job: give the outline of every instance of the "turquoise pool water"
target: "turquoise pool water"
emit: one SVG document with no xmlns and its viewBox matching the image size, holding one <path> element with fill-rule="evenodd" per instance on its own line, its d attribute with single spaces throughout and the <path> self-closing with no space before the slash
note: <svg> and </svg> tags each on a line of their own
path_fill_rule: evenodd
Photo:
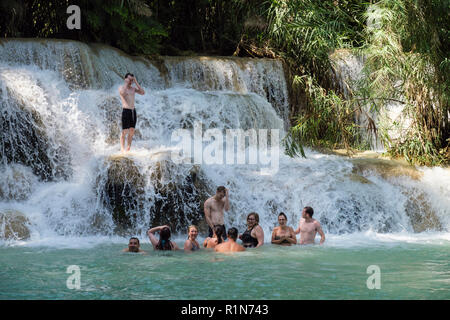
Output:
<svg viewBox="0 0 450 320">
<path fill-rule="evenodd" d="M 268 244 L 260 248 L 237 254 L 219 254 L 205 250 L 191 254 L 181 252 L 154 252 L 148 243 L 144 243 L 142 248 L 149 251 L 148 255 L 122 253 L 121 249 L 126 248 L 126 238 L 123 244 L 115 242 L 87 244 L 83 247 L 71 248 L 65 246 L 34 244 L 11 245 L 0 247 L 0 299 L 185 299 L 192 300 L 215 299 L 411 299 L 450 299 L 450 240 L 419 241 L 390 240 L 386 241 L 358 241 L 336 237 L 323 246 L 304 246 L 280 247 Z M 66 272 L 69 265 L 77 265 L 80 269 L 80 290 L 68 289 L 66 283 L 70 274 Z M 371 264 L 380 267 L 380 289 L 368 289 L 366 281 L 370 275 L 366 270 Z"/>
</svg>

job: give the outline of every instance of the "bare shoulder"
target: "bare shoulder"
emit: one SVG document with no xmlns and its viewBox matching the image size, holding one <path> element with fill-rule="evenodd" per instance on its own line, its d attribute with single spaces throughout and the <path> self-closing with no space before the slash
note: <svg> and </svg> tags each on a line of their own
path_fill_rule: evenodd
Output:
<svg viewBox="0 0 450 320">
<path fill-rule="evenodd" d="M 318 220 L 314 220 L 314 222 L 313 222 L 316 227 L 319 228 L 321 227 L 321 225 L 319 221 Z"/>
</svg>

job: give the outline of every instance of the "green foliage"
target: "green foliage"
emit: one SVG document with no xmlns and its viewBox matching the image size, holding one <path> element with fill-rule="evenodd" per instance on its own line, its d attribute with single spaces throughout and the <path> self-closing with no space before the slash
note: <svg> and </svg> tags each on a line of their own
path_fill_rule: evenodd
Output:
<svg viewBox="0 0 450 320">
<path fill-rule="evenodd" d="M 356 102 L 344 99 L 340 89 L 331 82 L 331 65 L 329 55 L 336 49 L 353 47 L 363 44 L 363 14 L 368 5 L 360 1 L 334 1 L 294 0 L 290 1 L 278 0 L 268 1 L 269 5 L 267 13 L 269 23 L 268 32 L 272 43 L 278 55 L 286 61 L 292 73 L 291 86 L 294 90 L 293 95 L 302 96 L 296 107 L 297 111 L 293 126 L 284 141 L 287 154 L 293 156 L 300 155 L 304 156 L 303 146 L 328 147 L 363 148 L 363 143 L 359 133 L 359 129 L 354 120 L 355 113 L 359 106 Z"/>
<path fill-rule="evenodd" d="M 360 1 L 337 1 L 325 0 L 321 1 L 309 0 L 272 0 L 267 13 L 269 21 L 269 34 L 280 54 L 294 67 L 301 65 L 300 71 L 312 75 L 320 79 L 322 74 L 329 70 L 330 64 L 328 56 L 334 49 L 354 46 L 361 43 L 363 26 L 361 19 L 366 5 Z"/>
<path fill-rule="evenodd" d="M 449 116 L 449 81 L 448 48 L 449 33 L 440 23 L 450 24 L 448 12 L 449 6 L 440 1 L 383 0 L 370 7 L 367 13 L 368 25 L 366 29 L 367 42 L 362 51 L 366 57 L 365 74 L 360 91 L 365 100 L 379 111 L 392 100 L 402 101 L 402 116 L 408 123 L 382 129 L 381 137 L 390 155 L 403 157 L 410 162 L 425 165 L 435 165 L 450 163 L 449 154 L 449 141 L 450 127 L 448 122 Z M 391 134 L 392 129 L 399 131 L 397 135 Z"/>
<path fill-rule="evenodd" d="M 151 11 L 144 1 L 126 1 L 120 0 L 104 2 L 100 0 L 88 1 L 87 8 L 86 23 L 91 35 L 96 41 L 100 41 L 108 43 L 118 47 L 126 52 L 134 54 L 154 54 L 159 52 L 161 39 L 168 36 L 163 26 L 150 16 Z"/>
<path fill-rule="evenodd" d="M 359 127 L 354 122 L 355 111 L 359 109 L 354 107 L 354 101 L 341 98 L 334 90 L 326 90 L 317 84 L 311 76 L 304 76 L 302 77 L 295 77 L 294 81 L 296 85 L 306 88 L 307 96 L 309 101 L 307 109 L 302 110 L 300 114 L 296 117 L 295 124 L 290 130 L 288 135 L 284 141 L 287 154 L 291 156 L 304 156 L 303 145 L 316 147 L 335 148 L 362 148 L 362 142 L 359 138 Z"/>
</svg>

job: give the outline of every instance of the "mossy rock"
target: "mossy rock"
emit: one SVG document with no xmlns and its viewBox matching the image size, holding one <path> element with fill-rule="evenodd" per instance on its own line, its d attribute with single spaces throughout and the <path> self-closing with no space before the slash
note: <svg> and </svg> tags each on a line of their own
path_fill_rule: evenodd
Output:
<svg viewBox="0 0 450 320">
<path fill-rule="evenodd" d="M 144 177 L 140 172 L 138 167 L 132 159 L 125 157 L 110 157 L 104 162 L 107 169 L 105 180 L 100 179 L 97 183 L 104 183 L 101 196 L 104 204 L 112 213 L 112 217 L 116 227 L 115 233 L 121 233 L 133 227 L 137 218 L 138 213 L 143 210 L 144 193 L 145 183 Z"/>
<path fill-rule="evenodd" d="M 401 162 L 392 160 L 376 159 L 352 159 L 353 167 L 353 173 L 361 175 L 365 172 L 369 171 L 373 171 L 377 173 L 382 177 L 386 179 L 393 177 L 407 176 L 414 180 L 418 180 L 424 175 L 413 166 L 405 164 Z"/>
<path fill-rule="evenodd" d="M 210 192 L 207 181 L 199 166 L 176 164 L 165 157 L 159 157 L 147 167 L 143 167 L 140 163 L 127 156 L 112 156 L 105 160 L 106 175 L 98 178 L 97 185 L 101 193 L 100 197 L 104 205 L 111 214 L 116 227 L 114 232 L 121 234 L 144 231 L 151 226 L 169 224 L 174 232 L 184 232 L 190 223 L 198 226 L 200 232 L 206 232 L 207 228 L 203 212 L 203 204 L 209 196 Z"/>
<path fill-rule="evenodd" d="M 199 166 L 195 166 L 182 164 L 176 164 L 169 160 L 161 160 L 154 163 L 151 178 L 151 182 L 157 196 L 154 201 L 154 205 L 151 210 L 152 220 L 152 225 L 160 225 L 167 224 L 171 226 L 173 230 L 183 232 L 191 224 L 197 225 L 200 233 L 206 233 L 208 229 L 204 216 L 203 209 L 203 203 L 208 199 L 211 192 L 207 179 Z"/>
<path fill-rule="evenodd" d="M 23 213 L 18 211 L 10 210 L 7 210 L 0 212 L 0 239 L 7 240 L 24 240 L 30 238 L 30 232 L 29 227 L 30 223 Z"/>
<path fill-rule="evenodd" d="M 408 198 L 405 209 L 406 213 L 410 219 L 414 232 L 418 233 L 425 231 L 442 231 L 443 227 L 438 217 L 432 207 L 429 203 L 430 201 L 424 192 L 414 188 L 403 191 Z"/>
</svg>

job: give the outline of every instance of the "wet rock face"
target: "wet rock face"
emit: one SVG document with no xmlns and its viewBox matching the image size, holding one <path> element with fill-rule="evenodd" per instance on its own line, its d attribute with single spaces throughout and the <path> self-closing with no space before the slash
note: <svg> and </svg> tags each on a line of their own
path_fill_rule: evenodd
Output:
<svg viewBox="0 0 450 320">
<path fill-rule="evenodd" d="M 112 157 L 106 160 L 108 168 L 105 179 L 99 178 L 102 200 L 105 207 L 111 214 L 116 227 L 115 232 L 121 234 L 146 231 L 149 227 L 166 224 L 170 226 L 173 232 L 184 232 L 190 224 L 197 224 L 200 232 L 206 232 L 207 227 L 204 221 L 203 204 L 210 192 L 207 185 L 206 180 L 199 168 L 195 166 L 178 165 L 169 160 L 158 160 L 152 163 L 146 168 L 129 158 L 125 157 Z"/>
<path fill-rule="evenodd" d="M 144 176 L 140 173 L 138 168 L 131 159 L 124 157 L 119 157 L 115 158 L 111 157 L 106 161 L 106 165 L 108 166 L 105 183 L 103 187 L 102 198 L 104 206 L 111 212 L 116 228 L 116 232 L 121 233 L 125 230 L 136 227 L 138 214 L 144 210 L 144 191 L 145 185 Z"/>
<path fill-rule="evenodd" d="M 397 163 L 392 160 L 374 159 L 352 159 L 353 167 L 353 173 L 356 174 L 362 174 L 362 173 L 370 170 L 376 172 L 381 175 L 385 180 L 392 177 L 407 176 L 414 180 L 418 180 L 422 177 L 422 173 L 413 166 L 408 165 L 400 163 Z"/>
<path fill-rule="evenodd" d="M 0 200 L 13 200 L 17 201 L 26 200 L 32 192 L 37 181 L 37 177 L 33 174 L 30 168 L 17 164 L 11 165 L 0 165 Z"/>
<path fill-rule="evenodd" d="M 48 139 L 45 133 L 44 126 L 39 114 L 28 108 L 17 99 L 9 92 L 4 92 L 0 87 L 0 105 L 1 109 L 0 116 L 0 157 L 7 163 L 18 163 L 30 167 L 35 175 L 39 176 L 43 181 L 50 181 L 57 177 L 66 177 L 70 174 L 70 170 L 65 170 L 64 163 L 67 162 L 65 150 L 59 149 L 55 150 L 54 156 L 50 158 L 47 151 L 50 147 Z"/>
<path fill-rule="evenodd" d="M 104 117 L 106 120 L 107 132 L 106 143 L 111 144 L 115 144 L 119 143 L 120 139 L 121 129 L 121 119 L 122 109 L 120 100 L 116 97 L 110 97 L 106 98 L 98 107 L 104 112 Z"/>
<path fill-rule="evenodd" d="M 353 159 L 354 166 L 352 175 L 359 178 L 367 179 L 361 176 L 364 172 L 371 171 L 375 172 L 385 179 L 400 187 L 402 193 L 406 198 L 404 208 L 405 212 L 409 219 L 414 232 L 433 231 L 442 231 L 443 227 L 436 213 L 430 204 L 430 200 L 424 191 L 417 188 L 403 185 L 394 179 L 400 177 L 408 177 L 414 180 L 419 180 L 422 176 L 422 172 L 416 170 L 414 166 L 407 165 L 390 161 L 379 159 Z M 391 227 L 382 228 L 382 232 L 388 232 L 392 231 Z"/>
<path fill-rule="evenodd" d="M 178 165 L 169 160 L 163 160 L 155 163 L 151 179 L 155 192 L 155 200 L 151 209 L 152 223 L 153 226 L 167 224 L 171 226 L 174 230 L 182 232 L 191 224 L 199 226 L 199 232 L 206 232 L 207 226 L 204 219 L 203 204 L 208 198 L 210 193 L 206 180 L 198 166 L 185 166 L 181 165 L 183 170 L 180 172 Z"/>
<path fill-rule="evenodd" d="M 0 239 L 7 240 L 24 240 L 30 238 L 30 231 L 28 227 L 29 225 L 29 220 L 21 213 L 17 211 L 7 210 L 0 213 Z"/>
<path fill-rule="evenodd" d="M 408 200 L 405 207 L 406 213 L 410 219 L 414 232 L 433 231 L 443 231 L 442 225 L 438 217 L 429 203 L 430 200 L 427 197 L 425 193 L 415 188 L 414 188 L 403 191 L 403 192 L 408 198 Z"/>
</svg>

